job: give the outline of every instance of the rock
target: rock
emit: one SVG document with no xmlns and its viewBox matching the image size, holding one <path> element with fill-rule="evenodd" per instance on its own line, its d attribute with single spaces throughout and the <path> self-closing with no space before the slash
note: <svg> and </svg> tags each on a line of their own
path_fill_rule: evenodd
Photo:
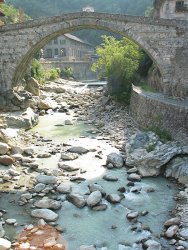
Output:
<svg viewBox="0 0 188 250">
<path fill-rule="evenodd" d="M 109 202 L 114 204 L 116 203 L 119 203 L 121 201 L 121 197 L 117 194 L 111 194 L 109 195 L 108 195 L 106 199 L 108 200 L 106 201 L 110 201 Z"/>
<path fill-rule="evenodd" d="M 25 193 L 21 195 L 20 198 L 21 199 L 26 199 L 27 200 L 32 199 L 32 194 L 28 193 Z"/>
<path fill-rule="evenodd" d="M 64 160 L 69 161 L 70 160 L 74 160 L 78 158 L 78 154 L 68 153 L 62 153 L 61 155 L 61 159 Z"/>
<path fill-rule="evenodd" d="M 57 103 L 50 98 L 49 97 L 44 100 L 40 100 L 38 104 L 38 108 L 42 110 L 54 109 L 57 108 L 58 104 L 57 106 Z"/>
<path fill-rule="evenodd" d="M 86 204 L 86 200 L 85 199 L 82 195 L 78 194 L 70 193 L 72 194 L 68 194 L 67 196 L 67 200 L 72 203 L 79 208 L 83 208 Z"/>
<path fill-rule="evenodd" d="M 137 168 L 142 176 L 155 176 L 159 175 L 161 171 L 161 167 L 163 166 L 171 160 L 176 155 L 181 153 L 181 148 L 177 146 L 173 142 L 165 144 L 161 143 L 158 137 L 152 132 L 139 132 L 131 137 L 126 145 L 126 164 L 129 166 L 133 166 Z"/>
<path fill-rule="evenodd" d="M 2 155 L 4 156 L 0 156 L 0 164 L 7 166 L 12 165 L 14 162 L 15 164 L 15 162 L 14 158 L 11 157 L 7 155 Z"/>
<path fill-rule="evenodd" d="M 173 238 L 176 234 L 178 231 L 179 227 L 176 225 L 172 225 L 174 226 L 170 226 L 165 233 L 165 236 L 168 238 Z"/>
<path fill-rule="evenodd" d="M 52 82 L 48 82 L 48 83 L 42 86 L 42 89 L 48 92 L 59 93 L 65 93 L 66 90 L 65 89 L 63 85 Z"/>
<path fill-rule="evenodd" d="M 60 168 L 68 172 L 71 172 L 79 170 L 79 167 L 76 167 L 64 164 L 65 163 L 59 162 L 61 163 L 58 163 L 59 168 Z"/>
<path fill-rule="evenodd" d="M 118 188 L 118 191 L 122 193 L 125 193 L 126 192 L 126 188 L 125 187 L 122 187 Z"/>
<path fill-rule="evenodd" d="M 107 156 L 106 164 L 107 164 L 111 163 L 114 167 L 118 168 L 122 168 L 124 163 L 124 161 L 122 156 L 116 153 L 112 153 Z"/>
<path fill-rule="evenodd" d="M 38 193 L 45 189 L 46 185 L 42 183 L 38 183 L 34 188 L 34 192 L 37 192 Z"/>
<path fill-rule="evenodd" d="M 37 158 L 47 158 L 51 157 L 51 154 L 49 153 L 39 153 L 41 154 L 37 154 Z"/>
<path fill-rule="evenodd" d="M 0 250 L 7 250 L 11 248 L 11 242 L 9 240 L 2 238 L 0 238 Z"/>
<path fill-rule="evenodd" d="M 31 212 L 31 216 L 35 217 L 36 218 L 40 218 L 45 220 L 46 221 L 53 221 L 57 220 L 58 216 L 57 214 L 52 211 L 48 209 L 36 209 Z"/>
<path fill-rule="evenodd" d="M 72 189 L 71 185 L 62 183 L 57 187 L 57 191 L 61 193 L 66 194 L 70 193 Z"/>
<path fill-rule="evenodd" d="M 127 174 L 137 173 L 138 171 L 139 170 L 135 167 L 131 168 L 127 170 Z"/>
<path fill-rule="evenodd" d="M 174 217 L 176 218 L 172 218 L 168 220 L 164 223 L 164 226 L 169 227 L 173 225 L 179 225 L 181 221 L 182 220 L 178 217 Z"/>
<path fill-rule="evenodd" d="M 58 201 L 44 197 L 44 198 L 34 203 L 35 206 L 39 208 L 43 208 L 52 209 L 56 210 L 61 208 L 61 203 Z"/>
<path fill-rule="evenodd" d="M 188 157 L 186 156 L 180 156 L 182 157 L 177 157 L 174 159 L 173 159 L 167 164 L 165 172 L 165 176 L 168 178 L 170 177 L 174 178 L 178 180 L 178 182 L 185 184 L 188 184 Z"/>
<path fill-rule="evenodd" d="M 0 155 L 3 155 L 7 153 L 10 149 L 9 145 L 5 143 L 0 142 Z"/>
<path fill-rule="evenodd" d="M 179 235 L 185 239 L 188 240 L 188 227 L 186 228 L 184 228 L 179 231 Z"/>
<path fill-rule="evenodd" d="M 27 108 L 27 110 L 23 113 L 19 115 L 7 115 L 5 119 L 6 119 L 6 124 L 7 122 L 8 127 L 18 128 L 29 129 L 36 125 L 37 125 L 38 121 L 38 117 L 39 117 L 31 108 Z"/>
<path fill-rule="evenodd" d="M 35 153 L 35 149 L 33 147 L 29 147 L 29 148 L 24 149 L 24 153 L 29 156 L 31 156 Z"/>
<path fill-rule="evenodd" d="M 101 201 L 102 197 L 102 195 L 100 191 L 95 191 L 91 193 L 87 199 L 87 201 L 86 201 L 88 206 L 90 207 L 94 207 L 95 206 Z"/>
<path fill-rule="evenodd" d="M 0 238 L 3 237 L 4 237 L 5 233 L 5 231 L 3 227 L 2 222 L 0 222 Z"/>
<path fill-rule="evenodd" d="M 89 246 L 83 245 L 81 246 L 80 246 L 79 250 L 96 250 L 96 248 L 92 245 Z"/>
<path fill-rule="evenodd" d="M 93 209 L 91 210 L 98 211 L 103 211 L 107 209 L 107 205 L 105 204 L 100 204 L 91 208 Z"/>
<path fill-rule="evenodd" d="M 106 194 L 106 193 L 103 187 L 98 184 L 91 184 L 90 183 L 89 188 L 91 192 L 98 191 L 100 191 L 104 197 Z"/>
<path fill-rule="evenodd" d="M 141 176 L 135 173 L 130 174 L 127 178 L 129 181 L 134 181 L 132 182 L 141 181 Z"/>
<path fill-rule="evenodd" d="M 126 217 L 128 218 L 126 219 L 134 219 L 138 217 L 139 215 L 139 213 L 137 212 L 132 212 L 128 213 Z"/>
<path fill-rule="evenodd" d="M 147 248 L 147 250 L 161 250 L 162 248 L 161 249 L 161 244 L 154 240 L 147 240 L 144 244 Z"/>
<path fill-rule="evenodd" d="M 36 178 L 36 179 L 39 183 L 48 184 L 56 184 L 57 182 L 57 178 L 54 176 L 40 175 L 39 174 Z"/>
<path fill-rule="evenodd" d="M 75 146 L 68 149 L 68 151 L 72 153 L 83 154 L 90 152 L 89 151 L 89 150 L 83 147 L 79 146 Z"/>
<path fill-rule="evenodd" d="M 73 125 L 73 122 L 70 120 L 65 120 L 64 124 L 67 125 Z"/>
<path fill-rule="evenodd" d="M 114 181 L 112 182 L 118 181 L 118 177 L 108 174 L 107 174 L 103 176 L 103 179 L 107 181 Z"/>
<path fill-rule="evenodd" d="M 26 84 L 25 89 L 25 90 L 29 92 L 35 96 L 40 96 L 40 89 L 39 85 L 40 86 L 37 80 L 36 79 L 31 77 Z"/>
<path fill-rule="evenodd" d="M 87 182 L 82 182 L 82 183 L 75 185 L 72 186 L 72 193 L 76 193 L 82 195 L 82 196 L 87 195 L 89 195 L 91 193 L 89 189 L 88 184 Z"/>
<path fill-rule="evenodd" d="M 5 221 L 8 225 L 12 225 L 13 223 L 13 226 L 16 222 L 16 219 L 8 219 Z"/>
</svg>

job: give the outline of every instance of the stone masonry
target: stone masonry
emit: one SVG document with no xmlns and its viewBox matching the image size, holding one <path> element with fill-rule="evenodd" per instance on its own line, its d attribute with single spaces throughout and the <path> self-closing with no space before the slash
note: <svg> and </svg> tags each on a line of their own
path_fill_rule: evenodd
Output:
<svg viewBox="0 0 188 250">
<path fill-rule="evenodd" d="M 171 95 L 171 94 L 188 96 L 188 22 L 186 21 L 161 19 L 121 15 L 117 14 L 91 13 L 82 12 L 80 13 L 65 14 L 61 16 L 44 18 L 29 21 L 21 24 L 9 25 L 0 28 L 0 92 L 2 95 L 11 90 L 18 85 L 23 77 L 30 62 L 36 52 L 51 40 L 65 33 L 87 28 L 100 29 L 112 31 L 127 37 L 131 39 L 142 47 L 151 57 L 159 68 L 162 78 L 163 93 Z"/>
</svg>

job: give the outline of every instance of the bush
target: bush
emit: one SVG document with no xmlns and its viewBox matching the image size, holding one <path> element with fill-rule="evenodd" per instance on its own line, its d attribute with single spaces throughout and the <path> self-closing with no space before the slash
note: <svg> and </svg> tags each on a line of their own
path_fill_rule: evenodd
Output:
<svg viewBox="0 0 188 250">
<path fill-rule="evenodd" d="M 166 143 L 164 142 L 170 141 L 172 140 L 172 136 L 171 135 L 167 130 L 162 129 L 158 127 L 150 127 L 148 130 L 153 132 L 160 138 L 161 142 Z"/>
<path fill-rule="evenodd" d="M 50 70 L 49 73 L 49 79 L 47 80 L 55 80 L 59 78 L 60 74 L 60 69 L 58 68 L 54 68 Z"/>
<path fill-rule="evenodd" d="M 63 79 L 64 78 L 68 79 L 72 77 L 73 77 L 73 69 L 70 67 L 65 67 L 65 68 L 61 70 L 60 75 Z"/>
</svg>

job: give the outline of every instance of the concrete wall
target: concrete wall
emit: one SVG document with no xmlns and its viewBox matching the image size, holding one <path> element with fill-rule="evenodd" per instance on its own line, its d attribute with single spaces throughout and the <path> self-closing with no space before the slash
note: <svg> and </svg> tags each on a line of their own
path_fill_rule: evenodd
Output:
<svg viewBox="0 0 188 250">
<path fill-rule="evenodd" d="M 92 62 L 88 62 L 84 61 L 80 62 L 68 62 L 55 60 L 53 61 L 45 61 L 41 60 L 41 62 L 43 66 L 45 69 L 58 68 L 62 69 L 66 67 L 71 67 L 73 70 L 75 79 L 80 80 L 88 80 L 97 79 L 97 75 L 96 73 L 91 71 Z"/>
<path fill-rule="evenodd" d="M 188 106 L 181 101 L 176 101 L 168 99 L 163 98 L 163 96 L 159 96 L 154 94 L 150 94 L 146 92 L 141 91 L 140 88 L 133 87 L 130 108 L 130 112 L 134 120 L 138 123 L 141 128 L 148 128 L 154 126 L 162 128 L 168 131 L 175 137 L 178 135 L 187 134 L 188 132 Z"/>
</svg>

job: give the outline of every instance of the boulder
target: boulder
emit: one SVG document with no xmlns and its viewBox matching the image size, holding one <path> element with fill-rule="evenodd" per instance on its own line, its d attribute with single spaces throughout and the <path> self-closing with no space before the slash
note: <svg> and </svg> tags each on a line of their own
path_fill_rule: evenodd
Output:
<svg viewBox="0 0 188 250">
<path fill-rule="evenodd" d="M 62 204 L 58 201 L 51 199 L 45 197 L 45 198 L 42 199 L 34 203 L 35 206 L 39 208 L 43 208 L 52 209 L 57 210 L 55 209 L 60 209 L 61 205 Z"/>
<path fill-rule="evenodd" d="M 15 159 L 7 155 L 2 155 L 4 156 L 0 156 L 0 164 L 7 166 L 12 165 L 15 161 Z"/>
<path fill-rule="evenodd" d="M 82 195 L 78 194 L 70 193 L 72 194 L 67 195 L 67 200 L 79 208 L 83 208 L 86 204 L 86 200 L 85 199 Z"/>
<path fill-rule="evenodd" d="M 103 179 L 107 181 L 111 181 L 115 182 L 118 181 L 118 177 L 115 176 L 110 174 L 107 174 L 103 176 Z"/>
<path fill-rule="evenodd" d="M 56 106 L 58 106 L 56 102 L 51 99 L 52 98 L 47 97 L 46 99 L 42 100 L 40 100 L 38 104 L 38 108 L 42 110 L 54 109 L 58 107 Z"/>
<path fill-rule="evenodd" d="M 11 242 L 9 240 L 2 238 L 0 238 L 0 250 L 7 250 L 11 248 Z"/>
<path fill-rule="evenodd" d="M 5 143 L 0 142 L 0 155 L 3 155 L 7 153 L 10 149 L 9 145 Z"/>
<path fill-rule="evenodd" d="M 5 119 L 8 127 L 18 128 L 29 129 L 36 125 L 37 125 L 38 121 L 38 114 L 34 113 L 33 109 L 29 108 L 27 108 L 27 110 L 23 113 L 19 113 L 16 115 L 11 114 L 7 115 L 6 115 Z"/>
<path fill-rule="evenodd" d="M 169 227 L 165 233 L 165 236 L 168 238 L 173 238 L 176 234 L 178 231 L 179 227 L 177 225 L 173 225 Z"/>
<path fill-rule="evenodd" d="M 71 185 L 62 183 L 57 187 L 57 191 L 61 193 L 66 194 L 70 193 L 72 189 Z"/>
<path fill-rule="evenodd" d="M 185 239 L 188 240 L 188 226 L 187 228 L 183 228 L 179 231 L 179 235 Z"/>
<path fill-rule="evenodd" d="M 42 183 L 37 183 L 39 184 L 35 185 L 34 189 L 35 190 L 33 191 L 38 193 L 45 189 L 46 185 Z"/>
<path fill-rule="evenodd" d="M 36 209 L 32 211 L 31 214 L 32 217 L 44 219 L 46 221 L 53 221 L 57 220 L 58 216 L 58 215 L 49 209 Z"/>
<path fill-rule="evenodd" d="M 164 225 L 164 226 L 169 227 L 173 225 L 179 225 L 181 221 L 180 217 L 174 217 L 176 218 L 172 218 L 166 221 Z"/>
<path fill-rule="evenodd" d="M 87 199 L 87 201 L 86 201 L 88 206 L 90 207 L 94 207 L 95 206 L 101 201 L 102 197 L 102 195 L 100 191 L 95 191 L 91 193 Z"/>
<path fill-rule="evenodd" d="M 161 250 L 162 248 L 161 249 L 161 244 L 154 240 L 147 240 L 144 244 L 147 248 L 147 250 Z"/>
<path fill-rule="evenodd" d="M 132 212 L 128 213 L 126 217 L 128 218 L 126 219 L 134 219 L 138 217 L 139 215 L 139 213 L 137 212 Z"/>
<path fill-rule="evenodd" d="M 161 167 L 165 165 L 167 163 L 175 156 L 181 153 L 182 149 L 175 144 L 171 142 L 165 144 L 160 141 L 157 135 L 156 135 L 152 132 L 139 132 L 131 137 L 127 144 L 126 145 L 126 149 L 125 147 L 127 157 L 126 158 L 126 165 L 131 166 L 137 167 L 137 168 L 142 176 L 156 176 L 160 174 L 161 172 Z"/>
<path fill-rule="evenodd" d="M 91 184 L 90 183 L 89 188 L 91 192 L 98 191 L 100 191 L 104 197 L 106 194 L 106 193 L 103 187 L 98 184 L 94 183 L 95 184 Z"/>
<path fill-rule="evenodd" d="M 110 162 L 114 167 L 118 168 L 122 168 L 124 163 L 124 160 L 122 156 L 116 153 L 112 153 L 107 156 L 106 164 L 108 165 Z"/>
<path fill-rule="evenodd" d="M 110 201 L 108 202 L 115 204 L 116 203 L 120 203 L 121 199 L 121 197 L 117 194 L 109 194 L 106 199 L 108 200 L 106 201 Z"/>
<path fill-rule="evenodd" d="M 186 156 L 182 156 L 184 157 L 177 157 L 174 159 L 173 159 L 167 164 L 166 169 L 164 174 L 167 178 L 172 177 L 178 180 L 178 182 L 185 184 L 188 184 L 188 157 Z"/>
<path fill-rule="evenodd" d="M 89 151 L 89 150 L 83 147 L 79 146 L 75 146 L 68 149 L 68 151 L 72 153 L 83 154 L 90 152 Z"/>
<path fill-rule="evenodd" d="M 57 178 L 54 176 L 42 175 L 38 175 L 36 178 L 36 179 L 39 183 L 48 184 L 56 184 L 57 182 Z"/>
<path fill-rule="evenodd" d="M 74 160 L 78 158 L 78 154 L 68 153 L 62 153 L 61 155 L 61 159 L 65 161 Z"/>
<path fill-rule="evenodd" d="M 40 96 L 40 86 L 37 80 L 36 79 L 31 77 L 26 84 L 25 89 L 25 90 L 29 92 L 35 96 Z"/>
</svg>

